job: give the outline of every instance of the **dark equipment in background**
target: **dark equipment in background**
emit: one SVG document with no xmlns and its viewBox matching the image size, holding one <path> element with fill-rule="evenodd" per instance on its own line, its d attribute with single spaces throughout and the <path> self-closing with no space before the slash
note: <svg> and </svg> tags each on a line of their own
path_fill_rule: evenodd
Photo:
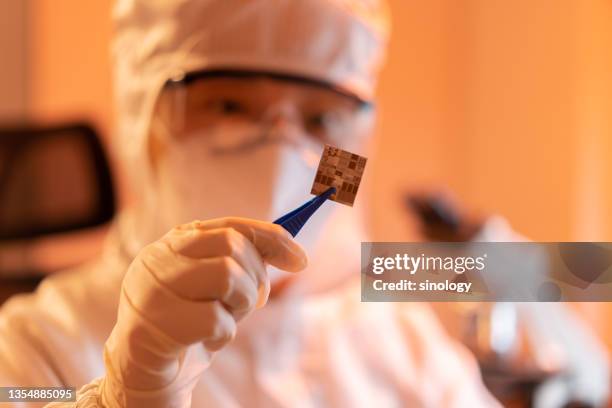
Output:
<svg viewBox="0 0 612 408">
<path fill-rule="evenodd" d="M 442 242 L 462 242 L 469 241 L 475 237 L 482 227 L 482 220 L 472 217 L 466 216 L 461 210 L 456 202 L 450 198 L 449 194 L 437 193 L 407 193 L 404 197 L 405 206 L 409 213 L 416 215 L 420 230 L 424 237 L 427 241 Z"/>
<path fill-rule="evenodd" d="M 82 260 L 78 254 L 88 239 L 84 238 L 91 231 L 108 223 L 116 213 L 115 197 L 109 164 L 96 132 L 87 124 L 78 123 L 49 127 L 27 126 L 0 128 L 0 304 L 12 287 L 16 291 L 33 288 L 42 276 Z M 63 250 L 52 248 L 57 242 L 62 242 Z M 41 252 L 57 256 L 40 256 Z"/>
<path fill-rule="evenodd" d="M 111 219 L 115 211 L 114 197 L 109 167 L 96 134 L 93 129 L 85 125 L 73 125 L 68 127 L 0 129 L 0 241 L 35 238 L 40 236 L 96 226 L 106 223 Z"/>
</svg>

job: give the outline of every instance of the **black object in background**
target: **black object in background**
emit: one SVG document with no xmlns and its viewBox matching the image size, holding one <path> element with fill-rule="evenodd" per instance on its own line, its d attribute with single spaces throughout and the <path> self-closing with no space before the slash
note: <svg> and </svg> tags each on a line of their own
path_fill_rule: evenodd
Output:
<svg viewBox="0 0 612 408">
<path fill-rule="evenodd" d="M 115 199 L 109 165 L 96 133 L 92 128 L 84 124 L 49 127 L 32 127 L 0 128 L 0 242 L 27 239 L 102 225 L 110 220 L 115 212 Z"/>
<path fill-rule="evenodd" d="M 455 209 L 440 196 L 430 195 L 425 195 L 407 194 L 405 198 L 406 206 L 416 214 L 425 228 L 438 228 L 446 230 L 450 234 L 454 234 L 458 232 L 461 222 L 459 215 Z"/>
</svg>

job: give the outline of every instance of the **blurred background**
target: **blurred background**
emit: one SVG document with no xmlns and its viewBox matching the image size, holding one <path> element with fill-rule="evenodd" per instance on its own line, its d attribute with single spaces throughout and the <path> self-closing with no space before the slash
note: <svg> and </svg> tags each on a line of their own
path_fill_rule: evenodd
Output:
<svg viewBox="0 0 612 408">
<path fill-rule="evenodd" d="M 449 188 L 467 209 L 483 215 L 497 213 L 506 217 L 517 231 L 536 241 L 612 241 L 612 88 L 612 0 L 427 0 L 391 0 L 394 27 L 388 62 L 380 84 L 378 137 L 368 171 L 368 216 L 374 239 L 384 241 L 417 239 L 415 221 L 409 217 L 402 197 L 408 190 Z M 99 134 L 105 148 L 111 140 L 113 121 L 111 73 L 109 55 L 112 0 L 22 0 L 0 2 L 0 125 L 7 127 L 18 125 L 54 126 L 59 123 L 85 123 Z M 605 304 L 573 304 L 612 349 L 612 307 Z M 96 252 L 105 220 L 103 215 L 91 223 L 96 231 L 83 260 Z M 114 178 L 119 203 L 127 198 L 120 179 Z"/>
</svg>

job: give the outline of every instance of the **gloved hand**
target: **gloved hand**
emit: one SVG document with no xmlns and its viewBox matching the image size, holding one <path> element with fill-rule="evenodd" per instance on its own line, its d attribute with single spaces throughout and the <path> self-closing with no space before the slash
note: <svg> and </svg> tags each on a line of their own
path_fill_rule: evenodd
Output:
<svg viewBox="0 0 612 408">
<path fill-rule="evenodd" d="M 124 277 L 116 324 L 105 346 L 105 358 L 106 374 L 100 384 L 100 402 L 106 407 L 190 407 L 192 389 L 211 360 L 212 354 L 227 344 L 235 335 L 237 322 L 257 307 L 266 303 L 270 288 L 265 265 L 268 263 L 286 271 L 298 271 L 304 268 L 307 262 L 305 254 L 301 248 L 282 227 L 270 223 L 238 218 L 225 218 L 207 221 L 198 221 L 175 228 L 158 241 L 145 247 L 133 261 Z"/>
</svg>

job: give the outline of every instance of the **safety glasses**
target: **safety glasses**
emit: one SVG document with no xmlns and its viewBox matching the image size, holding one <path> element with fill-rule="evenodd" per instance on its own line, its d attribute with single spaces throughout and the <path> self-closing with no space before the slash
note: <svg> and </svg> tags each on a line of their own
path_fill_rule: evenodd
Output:
<svg viewBox="0 0 612 408">
<path fill-rule="evenodd" d="M 157 110 L 177 137 L 199 133 L 215 134 L 214 148 L 218 153 L 244 151 L 264 143 L 290 138 L 294 142 L 307 137 L 311 143 L 328 144 L 349 150 L 357 144 L 362 143 L 367 132 L 362 131 L 363 117 L 371 114 L 374 106 L 338 88 L 322 82 L 280 74 L 260 73 L 240 71 L 217 70 L 191 73 L 168 80 L 164 86 L 158 102 Z M 218 129 L 232 129 L 223 133 Z"/>
</svg>

